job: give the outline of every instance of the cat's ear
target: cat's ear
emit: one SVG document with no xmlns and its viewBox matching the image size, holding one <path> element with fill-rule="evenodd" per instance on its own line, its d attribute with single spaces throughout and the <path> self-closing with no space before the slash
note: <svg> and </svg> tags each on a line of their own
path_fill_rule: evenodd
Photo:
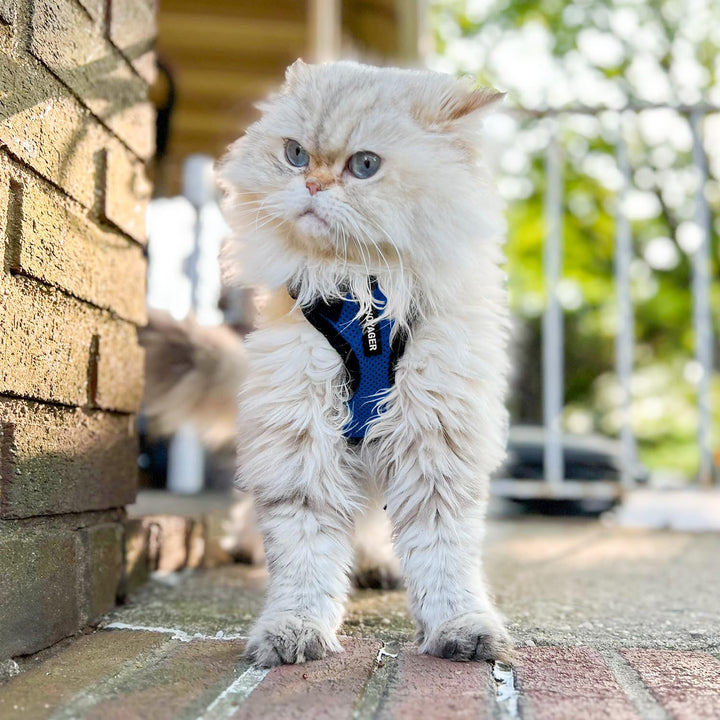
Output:
<svg viewBox="0 0 720 720">
<path fill-rule="evenodd" d="M 308 65 L 300 58 L 298 59 L 288 66 L 285 72 L 285 84 L 287 88 L 291 90 L 296 86 L 298 82 L 306 73 L 308 69 Z"/>
<path fill-rule="evenodd" d="M 475 88 L 470 79 L 453 80 L 447 83 L 446 78 L 442 78 L 442 86 L 426 87 L 424 100 L 415 106 L 415 115 L 418 121 L 425 125 L 436 129 L 449 128 L 466 118 L 478 116 L 500 102 L 506 94 L 487 87 Z"/>
<path fill-rule="evenodd" d="M 458 83 L 459 87 L 453 89 L 442 98 L 439 110 L 439 120 L 449 122 L 460 119 L 471 114 L 489 109 L 503 100 L 505 93 L 497 91 L 491 88 L 484 88 L 470 89 Z"/>
</svg>

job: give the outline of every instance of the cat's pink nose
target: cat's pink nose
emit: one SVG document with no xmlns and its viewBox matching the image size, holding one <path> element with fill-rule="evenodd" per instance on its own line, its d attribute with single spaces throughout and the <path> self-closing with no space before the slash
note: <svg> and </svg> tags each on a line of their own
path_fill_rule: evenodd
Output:
<svg viewBox="0 0 720 720">
<path fill-rule="evenodd" d="M 322 190 L 322 186 L 317 180 L 313 179 L 308 179 L 306 182 L 306 186 L 311 196 L 314 196 L 318 191 Z"/>
</svg>

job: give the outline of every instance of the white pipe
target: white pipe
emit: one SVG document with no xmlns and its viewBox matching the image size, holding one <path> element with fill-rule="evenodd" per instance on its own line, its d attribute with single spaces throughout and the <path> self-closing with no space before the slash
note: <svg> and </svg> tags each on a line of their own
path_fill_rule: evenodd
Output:
<svg viewBox="0 0 720 720">
<path fill-rule="evenodd" d="M 204 486 L 204 449 L 198 438 L 195 428 L 190 424 L 185 423 L 171 438 L 168 448 L 167 479 L 167 488 L 170 492 L 184 494 L 195 494 L 201 492 Z"/>
<path fill-rule="evenodd" d="M 545 218 L 546 236 L 544 246 L 544 272 L 547 301 L 543 319 L 543 409 L 545 433 L 544 462 L 544 478 L 549 483 L 562 483 L 564 476 L 564 461 L 562 441 L 562 414 L 564 402 L 564 364 L 563 359 L 564 337 L 563 313 L 557 294 L 557 287 L 562 271 L 563 238 L 562 227 L 562 160 L 558 139 L 557 121 L 551 120 L 549 124 L 551 134 L 548 146 L 546 171 Z"/>
<path fill-rule="evenodd" d="M 195 209 L 193 251 L 188 259 L 187 268 L 191 286 L 191 312 L 198 313 L 200 275 L 199 266 L 201 251 L 200 245 L 202 233 L 200 209 L 213 198 L 215 189 L 212 173 L 213 158 L 200 154 L 188 156 L 183 165 L 183 194 L 192 204 Z M 200 493 L 204 486 L 205 453 L 195 428 L 190 424 L 184 424 L 171 440 L 168 449 L 167 488 L 172 492 L 188 494 Z"/>
</svg>

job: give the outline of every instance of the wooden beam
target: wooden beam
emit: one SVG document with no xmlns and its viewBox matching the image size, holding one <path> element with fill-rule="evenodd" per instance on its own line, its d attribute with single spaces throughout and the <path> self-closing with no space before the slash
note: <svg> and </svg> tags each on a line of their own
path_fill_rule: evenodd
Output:
<svg viewBox="0 0 720 720">
<path fill-rule="evenodd" d="M 306 4 L 300 0 L 272 0 L 272 2 L 261 3 L 256 0 L 206 0 L 202 2 L 195 0 L 161 0 L 158 16 L 161 20 L 165 13 L 179 13 L 195 15 L 203 15 L 224 16 L 229 19 L 240 17 L 244 19 L 272 19 L 293 20 L 300 22 L 305 22 L 307 11 Z"/>
<path fill-rule="evenodd" d="M 262 98 L 282 80 L 282 70 L 274 77 L 249 74 L 241 69 L 223 69 L 215 68 L 211 70 L 203 68 L 177 67 L 174 76 L 179 89 L 178 94 L 193 98 L 226 98 L 231 103 L 241 100 L 252 102 Z"/>
<path fill-rule="evenodd" d="M 221 16 L 203 15 L 195 15 L 166 12 L 159 17 L 158 39 L 158 48 L 171 56 L 173 48 L 196 49 L 200 55 L 208 47 L 231 49 L 241 47 L 245 52 L 255 51 L 261 53 L 265 51 L 275 52 L 285 50 L 291 47 L 300 50 L 306 46 L 308 31 L 305 23 L 293 21 L 237 18 L 229 19 Z"/>
<path fill-rule="evenodd" d="M 179 135 L 185 132 L 191 132 L 197 135 L 206 135 L 210 136 L 221 135 L 233 140 L 243 134 L 247 126 L 256 119 L 258 115 L 250 110 L 234 113 L 209 113 L 201 109 L 196 111 L 185 111 L 173 117 L 173 133 Z"/>
<path fill-rule="evenodd" d="M 266 75 L 272 75 L 285 68 L 289 64 L 302 55 L 303 48 L 292 46 L 286 46 L 282 48 L 267 48 L 260 52 L 239 45 L 234 47 L 220 46 L 209 46 L 200 54 L 196 48 L 170 45 L 162 40 L 158 48 L 159 55 L 166 64 L 175 67 L 187 66 L 206 69 L 210 72 L 217 68 L 233 67 L 241 68 L 249 74 Z"/>
<path fill-rule="evenodd" d="M 340 0 L 309 0 L 309 8 L 308 19 L 310 43 L 310 57 L 313 62 L 325 62 L 336 60 L 340 57 L 342 22 Z"/>
</svg>

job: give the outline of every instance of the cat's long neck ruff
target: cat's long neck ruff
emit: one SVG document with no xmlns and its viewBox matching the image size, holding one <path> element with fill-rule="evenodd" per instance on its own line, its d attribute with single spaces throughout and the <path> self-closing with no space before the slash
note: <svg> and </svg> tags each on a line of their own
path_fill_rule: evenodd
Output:
<svg viewBox="0 0 720 720">
<path fill-rule="evenodd" d="M 383 315 L 392 318 L 405 330 L 410 330 L 414 320 L 447 312 L 458 312 L 462 305 L 482 295 L 485 285 L 493 286 L 490 276 L 496 272 L 503 259 L 497 244 L 478 242 L 473 248 L 468 242 L 444 258 L 431 261 L 417 251 L 413 257 L 369 265 L 348 264 L 342 261 L 314 263 L 299 257 L 287 279 L 296 289 L 298 303 L 309 306 L 319 298 L 330 300 L 344 297 L 348 290 L 359 303 L 361 315 L 369 309 L 373 301 L 368 278 L 375 277 L 387 300 Z"/>
</svg>

